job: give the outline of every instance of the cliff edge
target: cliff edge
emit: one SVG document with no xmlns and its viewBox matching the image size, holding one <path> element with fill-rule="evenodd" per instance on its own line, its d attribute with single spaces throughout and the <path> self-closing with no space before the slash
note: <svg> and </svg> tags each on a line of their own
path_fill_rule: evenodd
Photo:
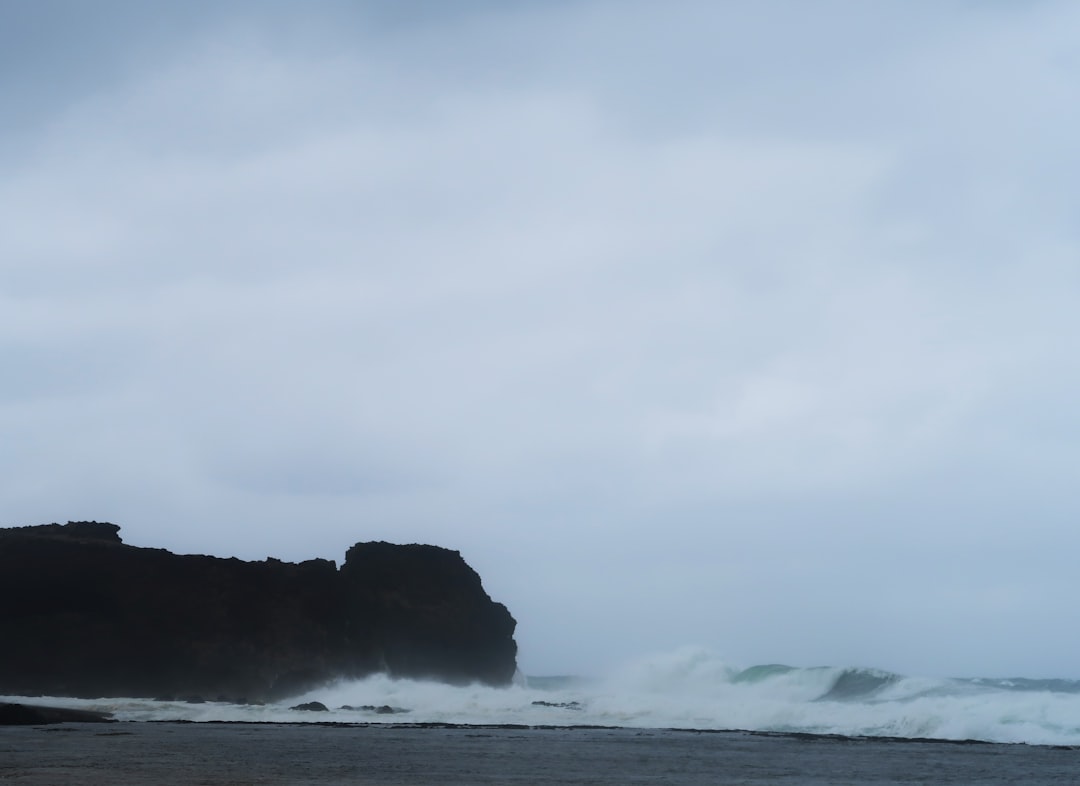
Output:
<svg viewBox="0 0 1080 786">
<path fill-rule="evenodd" d="M 0 694 L 87 697 L 118 696 L 258 702 L 285 698 L 339 677 L 352 678 L 383 672 L 396 677 L 428 678 L 455 683 L 509 684 L 516 670 L 515 622 L 505 606 L 490 599 L 476 574 L 457 552 L 435 546 L 361 542 L 350 548 L 340 570 L 329 560 L 252 562 L 124 545 L 116 525 L 94 521 L 0 529 Z"/>
</svg>

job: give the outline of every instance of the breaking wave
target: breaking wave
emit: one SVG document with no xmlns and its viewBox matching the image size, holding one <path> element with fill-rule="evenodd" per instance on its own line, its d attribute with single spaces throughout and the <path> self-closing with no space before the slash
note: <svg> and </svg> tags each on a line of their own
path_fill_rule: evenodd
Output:
<svg viewBox="0 0 1080 786">
<path fill-rule="evenodd" d="M 798 668 L 774 663 L 738 669 L 702 649 L 686 649 L 634 662 L 604 678 L 523 677 L 510 687 L 463 686 L 377 676 L 331 684 L 281 703 L 264 705 L 192 704 L 131 699 L 63 700 L 65 704 L 113 712 L 118 720 L 159 720 L 285 722 L 503 724 L 538 726 L 589 725 L 664 728 L 729 729 L 889 737 L 959 739 L 1080 746 L 1080 681 L 1019 679 L 946 679 L 911 677 L 879 670 L 849 667 Z M 316 701 L 329 708 L 323 713 L 289 708 Z M 55 704 L 59 699 L 7 699 Z"/>
</svg>

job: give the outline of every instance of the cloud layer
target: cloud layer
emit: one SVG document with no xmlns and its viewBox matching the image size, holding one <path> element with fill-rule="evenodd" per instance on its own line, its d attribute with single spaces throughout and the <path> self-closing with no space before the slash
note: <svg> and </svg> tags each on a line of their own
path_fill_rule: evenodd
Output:
<svg viewBox="0 0 1080 786">
<path fill-rule="evenodd" d="M 235 2 L 137 18 L 107 3 L 80 24 L 72 3 L 3 12 L 24 36 L 5 58 L 21 71 L 1 83 L 18 119 L 0 139 L 0 470 L 5 525 L 97 517 L 122 524 L 127 542 L 253 558 L 338 557 L 355 540 L 429 541 L 459 549 L 519 619 L 523 667 L 532 673 L 596 670 L 643 651 L 700 642 L 739 662 L 860 663 L 912 672 L 1079 676 L 1072 661 L 1077 450 L 1077 236 L 1074 219 L 1079 52 L 1067 33 L 1079 20 L 1071 4 L 911 6 L 907 4 L 524 3 L 421 7 L 411 15 L 377 4 L 294 7 Z"/>
</svg>

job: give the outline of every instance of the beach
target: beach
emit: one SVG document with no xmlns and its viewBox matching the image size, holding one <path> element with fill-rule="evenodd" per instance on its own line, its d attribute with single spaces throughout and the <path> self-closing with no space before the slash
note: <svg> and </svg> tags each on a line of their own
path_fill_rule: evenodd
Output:
<svg viewBox="0 0 1080 786">
<path fill-rule="evenodd" d="M 845 784 L 1066 784 L 1080 778 L 1080 749 L 1029 745 L 860 738 L 819 735 L 651 729 L 373 724 L 299 724 L 122 722 L 106 724 L 68 723 L 49 725 L 0 727 L 0 783 L 30 786 L 125 786 L 144 783 L 159 786 L 265 786 L 281 784 L 404 786 L 467 784 L 778 784 L 790 786 L 841 786 Z"/>
</svg>

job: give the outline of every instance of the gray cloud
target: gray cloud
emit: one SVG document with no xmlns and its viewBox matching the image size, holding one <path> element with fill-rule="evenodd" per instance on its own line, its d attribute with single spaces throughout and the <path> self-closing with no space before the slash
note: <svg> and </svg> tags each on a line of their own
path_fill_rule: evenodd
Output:
<svg viewBox="0 0 1080 786">
<path fill-rule="evenodd" d="M 0 141 L 0 354 L 9 373 L 0 388 L 4 523 L 100 518 L 123 524 L 128 542 L 250 557 L 337 557 L 356 539 L 424 540 L 459 548 L 521 620 L 522 665 L 531 672 L 594 670 L 641 651 L 700 642 L 737 661 L 863 663 L 907 671 L 1076 675 L 1069 659 L 1075 505 L 1069 496 L 1076 457 L 1076 235 L 1072 218 L 1077 52 L 1067 37 L 1073 6 L 796 4 L 606 3 L 425 5 L 416 14 L 380 4 L 186 5 L 166 19 L 103 3 L 92 21 L 23 9 L 3 89 L 23 111 Z"/>
</svg>

